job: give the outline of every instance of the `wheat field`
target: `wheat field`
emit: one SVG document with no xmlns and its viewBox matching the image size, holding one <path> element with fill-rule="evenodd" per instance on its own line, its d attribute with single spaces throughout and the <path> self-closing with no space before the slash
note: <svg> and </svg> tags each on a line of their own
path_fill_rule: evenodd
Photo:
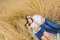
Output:
<svg viewBox="0 0 60 40">
<path fill-rule="evenodd" d="M 26 29 L 25 25 L 24 27 L 26 21 L 25 18 L 26 15 L 31 15 L 32 16 L 36 14 L 40 15 L 53 21 L 58 24 L 60 24 L 60 0 L 0 0 L 0 40 L 36 40 L 35 36 L 27 29 Z"/>
</svg>

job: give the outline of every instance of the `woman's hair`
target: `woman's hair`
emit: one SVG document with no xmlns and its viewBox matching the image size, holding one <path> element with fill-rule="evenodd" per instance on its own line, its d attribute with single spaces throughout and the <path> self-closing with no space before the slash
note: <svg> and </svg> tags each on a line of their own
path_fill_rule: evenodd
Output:
<svg viewBox="0 0 60 40">
<path fill-rule="evenodd" d="M 24 18 L 27 20 L 32 17 L 28 15 Z"/>
<path fill-rule="evenodd" d="M 31 19 L 33 23 L 33 19 L 31 18 L 29 18 L 25 20 L 27 20 L 27 21 L 25 25 L 26 27 L 27 23 L 29 27 L 31 25 L 28 21 L 28 19 Z"/>
<path fill-rule="evenodd" d="M 25 18 L 27 21 L 27 16 Z"/>
</svg>

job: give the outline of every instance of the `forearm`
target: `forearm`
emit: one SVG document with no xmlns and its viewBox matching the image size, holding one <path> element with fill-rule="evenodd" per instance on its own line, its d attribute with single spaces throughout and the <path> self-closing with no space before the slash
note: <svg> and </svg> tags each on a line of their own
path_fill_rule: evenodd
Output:
<svg viewBox="0 0 60 40">
<path fill-rule="evenodd" d="M 32 28 L 28 27 L 29 30 L 32 31 Z"/>
<path fill-rule="evenodd" d="M 37 32 L 40 27 L 40 25 L 38 23 L 35 27 L 35 31 Z"/>
</svg>

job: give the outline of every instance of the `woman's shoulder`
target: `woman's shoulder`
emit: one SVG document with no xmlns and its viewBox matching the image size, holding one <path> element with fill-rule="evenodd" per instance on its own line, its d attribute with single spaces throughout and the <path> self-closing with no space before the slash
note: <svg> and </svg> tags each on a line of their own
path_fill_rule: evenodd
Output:
<svg viewBox="0 0 60 40">
<path fill-rule="evenodd" d="M 36 25 L 35 24 L 34 21 L 31 25 L 32 26 Z"/>
</svg>

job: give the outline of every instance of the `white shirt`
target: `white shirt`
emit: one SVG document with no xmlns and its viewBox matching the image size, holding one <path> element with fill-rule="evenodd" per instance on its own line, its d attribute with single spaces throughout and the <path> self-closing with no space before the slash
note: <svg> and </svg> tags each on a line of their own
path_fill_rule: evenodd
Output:
<svg viewBox="0 0 60 40">
<path fill-rule="evenodd" d="M 38 23 L 40 25 L 44 24 L 42 22 L 42 21 L 45 22 L 45 18 L 41 17 L 43 16 L 37 15 L 35 15 L 31 18 Z"/>
<path fill-rule="evenodd" d="M 37 25 L 34 21 L 30 26 L 33 30 L 32 29 L 33 34 L 35 34 L 42 28 L 40 26 L 38 30 L 37 31 L 37 32 L 35 30 L 37 26 L 35 25 Z"/>
<path fill-rule="evenodd" d="M 37 32 L 34 30 L 33 29 L 33 34 L 35 34 L 40 31 L 41 27 L 40 26 Z"/>
</svg>

